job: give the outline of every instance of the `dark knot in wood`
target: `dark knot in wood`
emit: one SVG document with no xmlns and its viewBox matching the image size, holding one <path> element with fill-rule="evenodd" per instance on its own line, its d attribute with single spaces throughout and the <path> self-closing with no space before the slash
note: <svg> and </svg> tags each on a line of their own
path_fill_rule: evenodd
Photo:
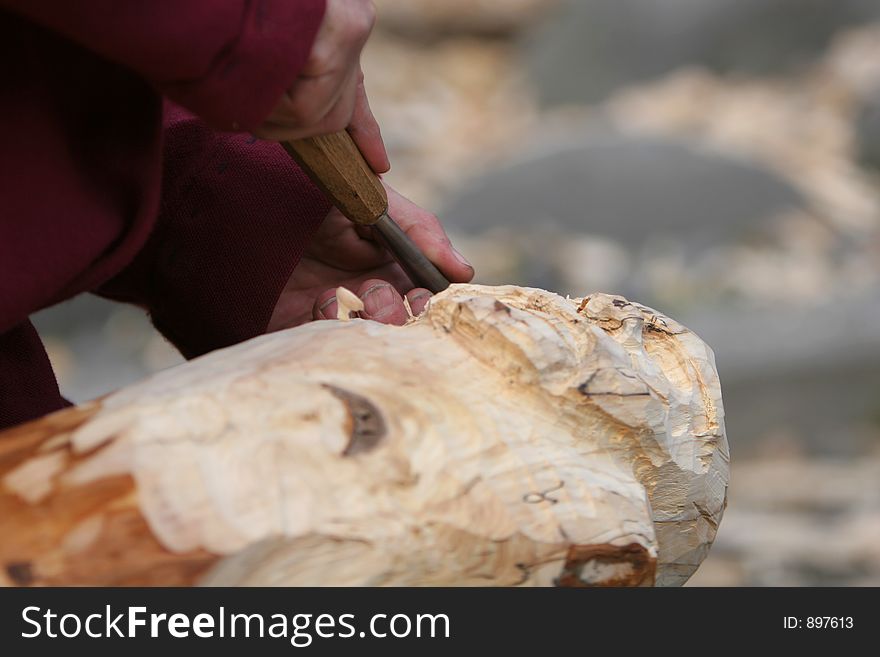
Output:
<svg viewBox="0 0 880 657">
<path fill-rule="evenodd" d="M 325 388 L 344 403 L 349 413 L 349 442 L 341 455 L 346 456 L 352 456 L 368 452 L 374 449 L 386 435 L 387 431 L 385 422 L 380 411 L 370 400 L 363 396 L 333 385 L 324 384 Z"/>
</svg>

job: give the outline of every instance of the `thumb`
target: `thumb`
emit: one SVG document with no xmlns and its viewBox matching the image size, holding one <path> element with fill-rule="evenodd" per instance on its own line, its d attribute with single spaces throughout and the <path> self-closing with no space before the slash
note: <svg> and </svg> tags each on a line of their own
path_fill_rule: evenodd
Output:
<svg viewBox="0 0 880 657">
<path fill-rule="evenodd" d="M 371 168 L 378 174 L 385 173 L 390 170 L 390 163 L 379 126 L 371 110 L 365 89 L 363 73 L 360 72 L 356 95 L 355 106 L 351 122 L 347 129 L 349 133 Z"/>
</svg>

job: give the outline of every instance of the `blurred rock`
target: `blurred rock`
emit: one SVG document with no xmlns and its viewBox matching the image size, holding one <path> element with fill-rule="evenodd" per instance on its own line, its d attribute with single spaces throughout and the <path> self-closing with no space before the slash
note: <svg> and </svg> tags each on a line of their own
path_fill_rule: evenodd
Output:
<svg viewBox="0 0 880 657">
<path fill-rule="evenodd" d="M 587 235 L 569 235 L 559 246 L 559 256 L 557 261 L 565 289 L 581 290 L 621 289 L 625 284 L 634 265 L 631 260 L 627 251 L 618 242 Z"/>
<path fill-rule="evenodd" d="M 57 379 L 67 381 L 72 377 L 77 367 L 76 358 L 72 351 L 62 340 L 57 337 L 43 337 L 42 341 L 53 370 Z"/>
<path fill-rule="evenodd" d="M 158 370 L 183 361 L 182 357 L 158 335 L 144 312 L 134 307 L 108 301 L 89 295 L 81 295 L 73 299 L 35 314 L 32 319 L 46 346 L 63 395 L 76 403 L 91 399 L 136 381 Z M 155 346 L 157 340 L 165 346 Z"/>
<path fill-rule="evenodd" d="M 431 206 L 444 194 L 458 185 L 473 172 L 481 170 L 518 146 L 517 136 L 525 135 L 535 120 L 535 103 L 511 64 L 512 54 L 510 44 L 465 38 L 449 39 L 430 47 L 386 34 L 381 34 L 369 42 L 364 55 L 363 64 L 371 106 L 381 126 L 392 164 L 392 170 L 385 178 L 400 191 L 421 204 Z"/>
<path fill-rule="evenodd" d="M 532 26 L 550 9 L 560 4 L 560 0 L 442 0 L 375 0 L 379 13 L 379 29 L 391 30 L 412 37 L 438 37 L 450 35 L 506 36 Z"/>
<path fill-rule="evenodd" d="M 873 453 L 856 461 L 799 458 L 733 461 L 729 504 L 710 555 L 688 584 L 694 586 L 820 586 L 824 585 L 873 586 L 880 584 L 880 466 L 880 455 Z"/>
<path fill-rule="evenodd" d="M 140 361 L 146 370 L 152 373 L 165 369 L 181 363 L 183 359 L 181 355 L 174 346 L 157 333 L 155 331 L 148 339 L 140 353 Z"/>
<path fill-rule="evenodd" d="M 757 166 L 710 152 L 684 140 L 618 136 L 608 133 L 585 135 L 573 130 L 568 144 L 493 171 L 468 185 L 445 208 L 444 217 L 455 229 L 479 232 L 500 224 L 512 229 L 524 228 L 540 234 L 547 226 L 608 237 L 629 247 L 639 247 L 648 240 L 663 238 L 701 249 L 729 240 L 777 213 L 803 205 L 798 193 L 775 175 Z"/>
<path fill-rule="evenodd" d="M 647 288 L 645 281 L 655 281 L 660 289 L 675 289 L 673 282 L 662 278 L 678 262 L 692 268 L 701 253 L 745 236 L 764 233 L 769 219 L 804 205 L 797 191 L 767 169 L 702 149 L 685 140 L 630 137 L 603 133 L 572 135 L 570 143 L 551 150 L 546 146 L 535 156 L 495 170 L 473 181 L 443 207 L 444 221 L 458 233 L 479 237 L 492 230 L 492 242 L 503 246 L 519 269 L 505 281 L 580 294 L 588 282 L 626 294 L 636 294 L 647 303 L 659 301 Z M 481 249 L 461 248 L 482 275 Z M 605 275 L 597 273 L 598 257 Z"/>
<path fill-rule="evenodd" d="M 860 111 L 856 126 L 859 157 L 861 163 L 874 169 L 880 169 L 880 83 L 877 90 L 866 99 Z"/>
<path fill-rule="evenodd" d="M 118 305 L 92 295 L 82 295 L 74 300 L 62 303 L 34 314 L 31 319 L 41 335 L 53 335 L 71 332 L 89 331 L 97 327 L 102 326 L 109 316 Z"/>
<path fill-rule="evenodd" d="M 810 304 L 759 303 L 703 304 L 677 316 L 713 347 L 723 388 L 728 433 L 733 452 L 739 459 L 763 455 L 779 435 L 796 437 L 796 444 L 806 453 L 855 458 L 877 445 L 880 428 L 880 290 L 872 289 L 855 296 L 838 289 L 823 302 Z"/>
<path fill-rule="evenodd" d="M 708 147 L 770 167 L 794 185 L 824 219 L 854 236 L 875 233 L 880 225 L 880 205 L 872 182 L 859 168 L 854 156 L 853 106 L 856 102 L 853 90 L 845 79 L 829 75 L 825 67 L 800 79 L 789 81 L 723 78 L 701 70 L 688 69 L 656 82 L 615 95 L 606 106 L 615 125 L 623 132 L 659 136 L 673 135 L 697 140 Z"/>
<path fill-rule="evenodd" d="M 825 69 L 828 76 L 839 81 L 855 97 L 864 97 L 874 93 L 880 80 L 880 21 L 845 30 L 835 36 L 827 53 L 820 64 L 820 69 Z M 876 0 L 871 0 L 876 5 L 880 5 Z"/>
<path fill-rule="evenodd" d="M 568 0 L 563 9 L 544 25 L 530 43 L 526 59 L 545 104 L 556 104 L 598 101 L 619 88 L 666 74 L 683 65 L 702 64 L 719 71 L 755 74 L 776 74 L 796 71 L 815 59 L 829 43 L 834 33 L 843 27 L 880 16 L 880 4 L 874 0 Z"/>
<path fill-rule="evenodd" d="M 874 169 L 880 168 L 880 22 L 843 32 L 836 36 L 818 71 L 818 75 L 826 81 L 830 80 L 838 86 L 837 94 L 843 106 L 841 113 L 847 119 L 854 130 L 855 151 L 861 164 Z"/>
</svg>

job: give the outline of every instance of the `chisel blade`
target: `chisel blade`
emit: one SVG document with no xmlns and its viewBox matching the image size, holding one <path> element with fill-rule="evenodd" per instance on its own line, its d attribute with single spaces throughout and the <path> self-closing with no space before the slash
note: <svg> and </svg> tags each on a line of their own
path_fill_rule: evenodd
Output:
<svg viewBox="0 0 880 657">
<path fill-rule="evenodd" d="M 433 293 L 437 293 L 449 287 L 450 283 L 434 264 L 423 253 L 392 218 L 386 212 L 381 215 L 376 222 L 372 225 L 381 241 L 412 281 L 415 286 L 428 289 Z"/>
</svg>

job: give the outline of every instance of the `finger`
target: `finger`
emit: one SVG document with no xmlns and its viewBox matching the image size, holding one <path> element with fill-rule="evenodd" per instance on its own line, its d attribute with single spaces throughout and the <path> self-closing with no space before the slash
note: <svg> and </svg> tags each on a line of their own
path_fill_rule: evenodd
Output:
<svg viewBox="0 0 880 657">
<path fill-rule="evenodd" d="M 392 259 L 380 244 L 373 240 L 364 238 L 356 225 L 342 215 L 338 209 L 332 207 L 311 239 L 308 249 L 310 256 L 327 265 L 354 274 L 369 271 L 387 264 Z"/>
<path fill-rule="evenodd" d="M 387 324 L 402 325 L 407 321 L 408 317 L 402 296 L 390 283 L 376 279 L 370 279 L 361 284 L 358 290 L 358 295 L 364 303 L 364 310 L 360 313 L 363 318 L 372 320 Z"/>
<path fill-rule="evenodd" d="M 343 28 L 345 24 L 340 18 L 336 10 L 340 7 L 339 3 L 327 1 L 325 9 L 325 13 L 314 39 L 311 50 L 307 59 L 300 71 L 300 75 L 317 75 L 327 70 L 338 53 L 343 40 Z"/>
<path fill-rule="evenodd" d="M 315 78 L 299 78 L 294 84 L 270 116 L 255 132 L 258 137 L 280 141 L 298 139 L 309 136 L 339 131 L 350 125 L 357 94 L 357 69 L 345 69 L 338 72 L 329 73 Z"/>
<path fill-rule="evenodd" d="M 336 292 L 335 288 L 331 288 L 320 294 L 317 298 L 313 307 L 313 316 L 315 320 L 337 319 L 337 309 Z"/>
<path fill-rule="evenodd" d="M 359 73 L 356 69 L 351 71 L 343 83 L 341 91 L 334 104 L 323 118 L 314 127 L 317 134 L 328 134 L 342 131 L 351 125 L 358 100 L 358 82 Z"/>
<path fill-rule="evenodd" d="M 373 3 L 365 0 L 358 2 L 339 0 L 327 0 L 323 19 L 314 40 L 308 59 L 299 72 L 299 77 L 266 121 L 254 134 L 264 139 L 289 140 L 344 130 L 351 123 L 360 80 L 360 54 L 375 24 L 376 12 Z"/>
<path fill-rule="evenodd" d="M 307 61 L 300 73 L 306 75 L 316 75 L 328 70 L 341 59 L 356 63 L 376 23 L 377 14 L 375 4 L 364 0 L 355 3 L 350 0 L 327 0 L 324 17 L 313 44 Z"/>
<path fill-rule="evenodd" d="M 419 207 L 386 185 L 389 199 L 389 213 L 404 231 L 451 282 L 468 282 L 474 277 L 474 270 L 471 264 L 453 247 L 440 222 L 435 215 Z"/>
<path fill-rule="evenodd" d="M 390 163 L 379 126 L 371 110 L 364 85 L 363 73 L 359 71 L 356 92 L 356 101 L 348 131 L 369 165 L 378 175 L 390 171 Z"/>
<path fill-rule="evenodd" d="M 407 292 L 406 297 L 409 302 L 410 308 L 414 316 L 420 315 L 424 310 L 433 293 L 428 290 L 423 288 L 416 288 Z"/>
</svg>

